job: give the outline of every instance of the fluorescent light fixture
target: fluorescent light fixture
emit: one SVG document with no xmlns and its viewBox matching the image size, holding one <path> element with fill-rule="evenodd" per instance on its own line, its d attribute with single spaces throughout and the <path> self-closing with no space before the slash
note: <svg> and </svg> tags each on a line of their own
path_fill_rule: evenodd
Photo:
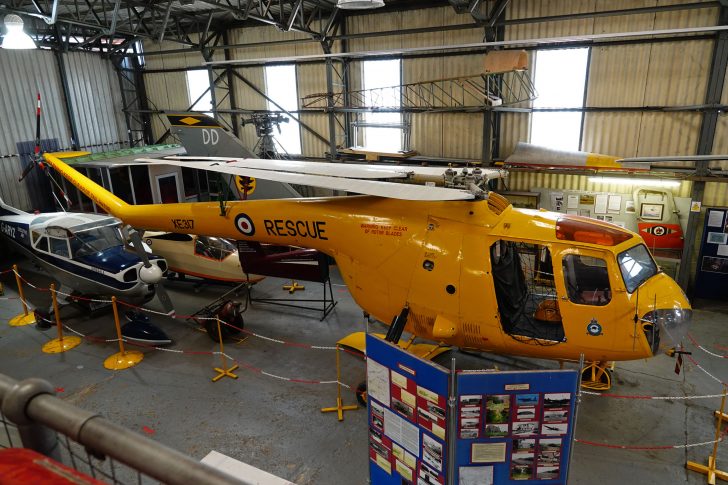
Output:
<svg viewBox="0 0 728 485">
<path fill-rule="evenodd" d="M 7 31 L 4 37 L 1 47 L 5 49 L 35 49 L 36 45 L 32 38 L 28 34 L 23 31 L 23 21 L 20 16 L 13 14 L 7 14 L 4 19 L 4 23 Z"/>
<path fill-rule="evenodd" d="M 384 6 L 384 0 L 338 0 L 337 7 L 341 9 L 359 9 L 370 9 L 382 7 Z"/>
<path fill-rule="evenodd" d="M 615 177 L 589 177 L 587 182 L 594 183 L 611 184 L 625 186 L 639 186 L 662 187 L 679 187 L 682 183 L 676 180 L 656 179 L 619 178 Z"/>
</svg>

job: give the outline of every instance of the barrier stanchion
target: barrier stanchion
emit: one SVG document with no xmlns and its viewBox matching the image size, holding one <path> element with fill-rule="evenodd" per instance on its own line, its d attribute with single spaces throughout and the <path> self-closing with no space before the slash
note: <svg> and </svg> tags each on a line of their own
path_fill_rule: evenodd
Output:
<svg viewBox="0 0 728 485">
<path fill-rule="evenodd" d="M 112 296 L 112 305 L 116 330 L 119 344 L 119 352 L 105 359 L 104 364 L 104 368 L 111 370 L 123 370 L 134 366 L 143 360 L 144 354 L 138 351 L 129 351 L 125 350 L 121 330 L 118 312 L 116 296 Z"/>
<path fill-rule="evenodd" d="M 220 351 L 222 364 L 220 368 L 215 368 L 213 369 L 219 373 L 211 379 L 214 383 L 226 376 L 235 379 L 239 377 L 232 372 L 238 368 L 237 363 L 228 369 L 227 366 L 226 355 L 225 357 L 223 339 L 221 329 L 221 323 L 219 318 L 216 318 L 217 324 L 218 334 L 220 346 Z"/>
<path fill-rule="evenodd" d="M 51 284 L 50 287 L 56 323 L 58 334 L 58 338 L 51 340 L 42 346 L 42 351 L 46 353 L 61 353 L 71 349 L 77 346 L 81 343 L 81 338 L 76 336 L 63 336 L 63 326 L 60 320 L 59 312 L 55 287 L 55 284 Z"/>
<path fill-rule="evenodd" d="M 295 280 L 292 280 L 291 284 L 282 286 L 282 289 L 289 292 L 290 294 L 294 294 L 297 291 L 301 290 L 305 290 L 305 286 L 303 285 L 298 284 Z"/>
<path fill-rule="evenodd" d="M 22 283 L 18 271 L 17 265 L 13 265 L 13 272 L 14 272 L 18 290 L 19 297 L 23 307 L 23 313 L 14 317 L 8 322 L 10 326 L 22 326 L 35 323 L 35 317 L 34 313 L 29 313 L 27 305 L 25 300 Z"/>
<path fill-rule="evenodd" d="M 716 478 L 726 481 L 728 481 L 728 473 L 717 469 L 716 457 L 718 449 L 718 445 L 721 438 L 721 430 L 723 419 L 725 415 L 726 389 L 724 388 L 722 398 L 720 411 L 716 413 L 717 418 L 715 440 L 712 453 L 708 458 L 708 465 L 706 466 L 696 462 L 688 461 L 685 466 L 690 470 L 698 472 L 707 475 L 707 482 L 712 485 L 716 484 Z"/>
<path fill-rule="evenodd" d="M 341 382 L 340 359 L 340 349 L 337 343 L 336 350 L 336 360 L 337 382 L 337 405 L 334 407 L 321 408 L 321 412 L 337 412 L 338 421 L 343 421 L 344 417 L 343 412 L 346 411 L 359 409 L 357 405 L 348 405 L 344 406 L 342 401 L 341 390 Z"/>
</svg>

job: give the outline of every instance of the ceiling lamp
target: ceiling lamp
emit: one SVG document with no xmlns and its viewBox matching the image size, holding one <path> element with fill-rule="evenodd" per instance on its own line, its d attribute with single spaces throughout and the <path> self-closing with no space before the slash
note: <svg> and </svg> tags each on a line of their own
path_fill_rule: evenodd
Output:
<svg viewBox="0 0 728 485">
<path fill-rule="evenodd" d="M 370 9 L 382 7 L 384 6 L 384 0 L 338 0 L 337 7 L 341 9 L 349 9 L 353 10 Z"/>
<path fill-rule="evenodd" d="M 35 49 L 36 45 L 33 39 L 28 34 L 23 31 L 23 21 L 20 16 L 13 14 L 7 14 L 4 19 L 5 26 L 7 31 L 4 37 L 1 47 L 5 49 Z"/>
</svg>

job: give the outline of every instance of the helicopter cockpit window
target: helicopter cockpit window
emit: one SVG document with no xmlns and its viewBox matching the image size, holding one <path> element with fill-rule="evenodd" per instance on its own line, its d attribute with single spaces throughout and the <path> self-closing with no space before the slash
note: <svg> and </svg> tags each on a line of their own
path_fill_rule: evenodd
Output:
<svg viewBox="0 0 728 485">
<path fill-rule="evenodd" d="M 624 280 L 626 288 L 629 293 L 633 293 L 642 283 L 653 276 L 658 272 L 657 267 L 645 245 L 639 245 L 622 252 L 618 256 L 618 262 L 622 276 Z"/>
<path fill-rule="evenodd" d="M 554 345 L 563 341 L 565 337 L 555 289 L 551 255 L 547 246 L 522 242 L 499 240 L 492 245 L 490 250 L 492 273 L 501 324 L 505 332 L 515 339 L 540 345 Z"/>
<path fill-rule="evenodd" d="M 571 254 L 566 254 L 562 260 L 563 270 L 567 292 L 570 301 L 578 304 L 600 306 L 607 305 L 611 299 L 611 290 L 606 261 L 595 257 Z"/>
<path fill-rule="evenodd" d="M 235 251 L 235 246 L 230 242 L 225 239 L 213 237 L 198 236 L 195 242 L 195 254 L 220 261 L 224 259 L 234 251 Z"/>
<path fill-rule="evenodd" d="M 64 257 L 68 258 L 70 256 L 67 239 L 64 239 L 52 237 L 48 239 L 50 239 L 50 252 L 55 255 Z"/>
</svg>

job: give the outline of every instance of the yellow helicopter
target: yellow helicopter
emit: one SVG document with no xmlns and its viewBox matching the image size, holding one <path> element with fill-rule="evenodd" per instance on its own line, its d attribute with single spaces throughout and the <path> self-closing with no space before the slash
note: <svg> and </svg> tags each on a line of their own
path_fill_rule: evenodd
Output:
<svg viewBox="0 0 728 485">
<path fill-rule="evenodd" d="M 50 154 L 45 155 L 46 162 L 109 213 L 138 228 L 221 237 L 314 248 L 333 257 L 355 301 L 369 314 L 391 324 L 386 338 L 396 342 L 405 330 L 414 335 L 466 349 L 561 360 L 578 360 L 582 354 L 589 365 L 583 374 L 594 388 L 608 388 L 612 382 L 607 369 L 613 361 L 646 358 L 668 348 L 679 348 L 692 316 L 691 306 L 679 286 L 657 267 L 641 236 L 611 224 L 571 215 L 513 208 L 505 198 L 484 188 L 491 174 L 479 171 L 395 166 L 354 165 L 276 160 L 213 158 L 172 157 L 138 162 L 185 166 L 228 174 L 331 188 L 365 195 L 325 198 L 187 203 L 131 206 Z M 395 183 L 391 180 L 436 179 L 439 186 Z"/>
</svg>

